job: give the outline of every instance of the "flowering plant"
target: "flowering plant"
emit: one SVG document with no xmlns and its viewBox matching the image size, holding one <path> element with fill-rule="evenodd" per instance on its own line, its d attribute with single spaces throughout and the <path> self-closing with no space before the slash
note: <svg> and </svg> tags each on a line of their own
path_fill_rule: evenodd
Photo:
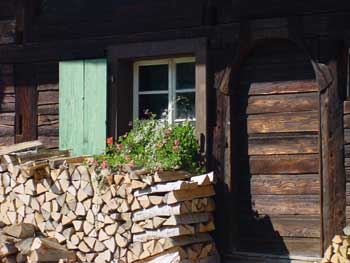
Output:
<svg viewBox="0 0 350 263">
<path fill-rule="evenodd" d="M 130 132 L 121 137 L 114 143 L 112 138 L 107 138 L 107 146 L 105 151 L 102 155 L 95 157 L 102 168 L 108 168 L 112 170 L 117 169 L 118 165 L 126 164 L 132 167 L 142 167 L 154 170 L 182 169 L 191 172 L 198 172 L 203 169 L 199 157 L 199 147 L 195 136 L 193 124 L 187 121 L 179 124 L 170 124 L 164 119 L 156 119 L 154 114 L 148 120 L 135 120 L 133 127 Z"/>
</svg>

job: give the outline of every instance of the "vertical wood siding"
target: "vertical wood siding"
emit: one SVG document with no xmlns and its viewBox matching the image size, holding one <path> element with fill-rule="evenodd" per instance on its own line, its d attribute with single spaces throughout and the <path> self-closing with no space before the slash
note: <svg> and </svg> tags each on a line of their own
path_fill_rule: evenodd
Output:
<svg viewBox="0 0 350 263">
<path fill-rule="evenodd" d="M 60 125 L 59 130 L 59 145 L 60 149 L 73 149 L 73 154 L 78 154 L 83 152 L 83 128 L 84 106 L 83 102 L 84 96 L 84 61 L 69 61 L 67 62 L 60 62 L 59 69 L 59 84 L 60 88 L 59 103 L 60 107 L 59 112 L 59 121 Z"/>
<path fill-rule="evenodd" d="M 59 81 L 60 85 L 59 106 L 60 104 L 59 121 L 59 144 L 61 149 L 72 149 L 74 155 L 85 154 L 96 154 L 102 152 L 105 146 L 106 130 L 106 113 L 107 109 L 106 100 L 107 85 L 106 60 L 102 59 L 100 60 L 70 61 L 66 62 L 60 62 L 59 72 L 60 77 Z"/>
</svg>

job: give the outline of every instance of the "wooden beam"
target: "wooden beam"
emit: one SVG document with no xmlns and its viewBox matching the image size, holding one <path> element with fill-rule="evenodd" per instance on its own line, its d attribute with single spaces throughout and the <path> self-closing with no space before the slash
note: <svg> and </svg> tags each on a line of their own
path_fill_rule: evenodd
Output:
<svg viewBox="0 0 350 263">
<path fill-rule="evenodd" d="M 344 168 L 343 147 L 343 110 L 342 103 L 339 92 L 339 86 L 338 79 L 339 67 L 337 57 L 334 53 L 338 46 L 336 42 L 331 45 L 326 47 L 328 51 L 320 50 L 327 54 L 332 49 L 334 55 L 327 58 L 328 64 L 313 62 L 314 69 L 316 77 L 320 90 L 320 120 L 322 160 L 321 161 L 322 184 L 323 188 L 322 193 L 322 198 L 323 202 L 322 207 L 323 233 L 323 251 L 331 242 L 334 235 L 341 233 L 345 223 L 345 194 L 345 181 L 346 181 Z"/>
<path fill-rule="evenodd" d="M 34 66 L 30 64 L 24 64 L 20 65 L 15 65 L 15 73 L 16 101 L 16 107 L 15 138 L 16 143 L 33 140 L 37 139 L 37 88 L 35 83 L 36 81 Z"/>
</svg>

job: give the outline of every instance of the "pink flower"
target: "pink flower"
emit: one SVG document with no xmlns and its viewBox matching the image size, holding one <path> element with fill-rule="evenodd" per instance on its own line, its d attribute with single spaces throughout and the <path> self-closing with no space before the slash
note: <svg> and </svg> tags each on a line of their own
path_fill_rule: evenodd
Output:
<svg viewBox="0 0 350 263">
<path fill-rule="evenodd" d="M 131 161 L 127 164 L 127 165 L 132 168 L 135 167 L 135 164 L 133 160 Z"/>
<path fill-rule="evenodd" d="M 171 132 L 171 130 L 167 128 L 165 131 L 165 134 L 168 136 L 170 136 Z"/>
<path fill-rule="evenodd" d="M 90 164 L 88 165 L 97 165 L 98 164 L 96 160 L 94 159 L 90 159 L 88 163 Z"/>
<path fill-rule="evenodd" d="M 180 142 L 179 140 L 175 140 L 174 143 L 175 146 L 179 146 Z"/>
<path fill-rule="evenodd" d="M 107 161 L 103 161 L 101 165 L 101 168 L 104 169 L 108 168 L 108 164 Z"/>
<path fill-rule="evenodd" d="M 106 139 L 107 144 L 109 145 L 113 144 L 113 137 L 110 137 Z"/>
<path fill-rule="evenodd" d="M 167 144 L 167 140 L 163 140 L 163 144 Z"/>
<path fill-rule="evenodd" d="M 173 149 L 176 153 L 179 149 L 179 148 L 176 144 L 174 147 L 173 145 Z"/>
<path fill-rule="evenodd" d="M 128 134 L 129 133 L 125 133 L 123 136 L 123 138 L 127 138 Z"/>
<path fill-rule="evenodd" d="M 132 160 L 131 159 L 129 155 L 125 155 L 125 160 L 130 161 L 128 160 Z"/>
<path fill-rule="evenodd" d="M 116 149 L 120 151 L 120 150 L 124 149 L 123 148 L 122 144 L 117 144 L 116 147 Z"/>
</svg>

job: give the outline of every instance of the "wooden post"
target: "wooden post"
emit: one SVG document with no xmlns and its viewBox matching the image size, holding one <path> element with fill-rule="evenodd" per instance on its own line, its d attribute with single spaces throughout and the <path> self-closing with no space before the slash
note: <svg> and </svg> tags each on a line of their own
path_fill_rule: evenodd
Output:
<svg viewBox="0 0 350 263">
<path fill-rule="evenodd" d="M 339 94 L 338 75 L 338 63 L 336 58 L 334 57 L 326 64 L 313 62 L 316 77 L 320 90 L 320 122 L 322 159 L 321 163 L 322 185 L 322 210 L 323 232 L 323 251 L 331 242 L 334 235 L 341 233 L 345 223 L 345 177 L 343 151 L 343 121 L 342 102 Z"/>
<path fill-rule="evenodd" d="M 15 132 L 15 142 L 17 143 L 31 140 L 35 140 L 37 137 L 37 88 L 35 83 L 36 81 L 34 66 L 29 64 L 27 65 L 15 65 L 15 82 L 16 92 L 16 109 Z"/>
</svg>

